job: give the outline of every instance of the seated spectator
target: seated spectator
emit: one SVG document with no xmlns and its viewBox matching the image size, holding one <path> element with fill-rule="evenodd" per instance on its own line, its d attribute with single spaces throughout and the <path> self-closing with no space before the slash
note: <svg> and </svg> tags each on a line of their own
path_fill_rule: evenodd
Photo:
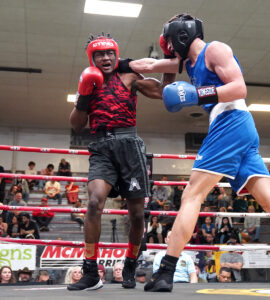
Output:
<svg viewBox="0 0 270 300">
<path fill-rule="evenodd" d="M 206 223 L 202 224 L 201 230 L 202 232 L 202 236 L 204 240 L 204 243 L 208 244 L 212 244 L 215 236 L 215 226 L 212 222 L 212 221 L 211 217 L 206 217 L 204 222 Z"/>
<path fill-rule="evenodd" d="M 145 283 L 146 281 L 146 274 L 143 270 L 139 269 L 137 269 L 136 272 L 135 276 L 135 280 L 140 283 Z"/>
<path fill-rule="evenodd" d="M 200 244 L 199 229 L 198 225 L 196 224 L 191 238 L 189 242 L 189 244 L 198 244 L 196 245 Z"/>
<path fill-rule="evenodd" d="M 225 283 L 226 282 L 230 282 L 232 281 L 232 277 L 231 279 L 232 272 L 231 269 L 226 267 L 222 267 L 222 269 L 221 267 L 218 275 L 216 281 L 219 282 Z"/>
<path fill-rule="evenodd" d="M 52 220 L 54 216 L 54 212 L 48 211 L 34 211 L 32 214 L 33 219 L 37 222 L 37 224 L 39 227 L 40 231 L 49 231 L 48 225 Z M 48 199 L 46 198 L 42 198 L 40 207 L 48 207 Z"/>
<path fill-rule="evenodd" d="M 26 202 L 23 199 L 22 194 L 21 192 L 17 192 L 14 196 L 14 199 L 8 204 L 11 206 L 26 206 Z"/>
<path fill-rule="evenodd" d="M 14 274 L 12 270 L 9 266 L 2 266 L 0 270 L 0 283 L 2 284 L 15 283 L 16 281 Z"/>
<path fill-rule="evenodd" d="M 154 186 L 153 191 L 152 200 L 150 204 L 150 209 L 153 210 L 163 210 L 163 206 L 166 200 L 168 200 L 167 189 L 163 186 Z"/>
<path fill-rule="evenodd" d="M 219 230 L 221 226 L 222 222 L 223 216 L 217 216 L 215 219 L 215 226 L 217 230 Z M 223 213 L 224 211 L 224 213 L 228 211 L 227 210 L 225 207 L 220 207 L 219 210 L 219 212 Z M 231 217 L 228 217 L 230 225 L 231 225 L 231 227 L 233 226 Z"/>
<path fill-rule="evenodd" d="M 172 216 L 168 216 L 164 215 L 159 217 L 159 222 L 161 223 L 162 227 L 162 241 L 164 241 L 164 240 L 167 235 L 168 231 L 170 231 L 173 225 L 174 221 L 176 217 Z M 166 201 L 163 207 L 164 212 L 165 211 L 169 211 L 172 210 L 172 206 L 170 201 Z"/>
<path fill-rule="evenodd" d="M 103 284 L 104 282 L 105 284 L 105 280 L 106 270 L 104 266 L 105 265 L 98 264 L 98 273 L 100 278 Z"/>
<path fill-rule="evenodd" d="M 172 192 L 172 187 L 170 186 L 163 186 L 167 191 L 167 200 L 171 199 L 172 194 L 173 190 Z M 164 175 L 161 177 L 161 181 L 166 182 L 168 181 L 168 177 L 165 175 Z"/>
<path fill-rule="evenodd" d="M 8 224 L 4 222 L 3 217 L 4 216 L 0 215 L 0 237 L 6 237 L 7 235 Z"/>
<path fill-rule="evenodd" d="M 70 182 L 69 184 L 65 186 L 65 190 L 66 196 L 68 200 L 69 203 L 75 203 L 77 201 L 78 197 L 79 190 L 79 186 L 74 184 L 74 182 Z"/>
<path fill-rule="evenodd" d="M 242 279 L 241 274 L 241 270 L 243 266 L 243 256 L 238 253 L 234 251 L 231 251 L 221 254 L 220 259 L 220 266 L 222 267 L 226 267 L 231 269 L 236 282 L 240 282 Z M 236 244 L 236 240 L 234 239 L 230 239 L 227 243 L 227 245 L 234 245 Z"/>
<path fill-rule="evenodd" d="M 184 186 L 179 185 L 175 187 L 174 188 L 174 189 L 172 193 L 172 200 L 174 207 L 175 210 L 178 211 L 180 209 L 182 196 L 184 190 Z"/>
<path fill-rule="evenodd" d="M 4 201 L 4 204 L 8 204 L 8 206 L 10 202 L 14 200 L 14 197 L 17 192 L 19 192 L 18 189 L 19 188 L 15 185 L 11 185 L 10 189 L 7 196 Z"/>
<path fill-rule="evenodd" d="M 61 160 L 58 167 L 58 171 L 57 175 L 60 176 L 72 176 L 71 170 L 70 163 L 65 160 L 66 159 L 61 159 Z"/>
<path fill-rule="evenodd" d="M 248 199 L 248 206 L 254 206 L 255 212 L 263 212 L 263 209 L 262 208 L 255 199 L 251 197 L 251 198 Z"/>
<path fill-rule="evenodd" d="M 78 282 L 82 277 L 82 270 L 80 266 L 75 266 L 71 267 L 67 270 L 64 283 L 67 284 L 73 284 Z"/>
<path fill-rule="evenodd" d="M 158 220 L 158 217 L 156 216 L 152 216 L 150 222 L 148 222 L 147 231 L 147 242 L 152 243 L 162 243 L 162 227 Z"/>
<path fill-rule="evenodd" d="M 78 212 L 75 212 L 71 213 L 71 220 L 76 221 L 79 225 L 81 230 L 83 230 L 84 226 L 84 222 L 85 214 L 83 213 Z M 76 203 L 72 206 L 75 208 L 83 208 L 83 207 L 81 199 L 77 199 Z"/>
<path fill-rule="evenodd" d="M 211 251 L 206 251 L 205 260 L 205 267 L 206 277 L 208 282 L 215 282 L 216 278 L 216 268 L 215 261 L 213 253 L 213 251 L 209 250 Z"/>
<path fill-rule="evenodd" d="M 50 277 L 50 275 L 48 271 L 44 270 L 40 270 L 37 277 L 36 278 L 36 282 L 43 282 L 48 283 L 49 280 L 51 280 Z"/>
<path fill-rule="evenodd" d="M 58 200 L 58 204 L 62 204 L 62 198 L 61 191 L 61 187 L 59 182 L 54 180 L 51 180 L 46 182 L 44 190 L 45 193 L 47 198 L 50 199 Z"/>
<path fill-rule="evenodd" d="M 219 190 L 220 194 L 218 196 L 218 200 L 217 205 L 218 203 L 218 208 L 223 207 L 227 208 L 230 204 L 230 199 L 227 195 L 225 189 L 222 187 L 220 187 Z"/>
<path fill-rule="evenodd" d="M 123 267 L 124 267 L 123 263 L 119 262 L 115 263 L 115 264 L 113 268 L 113 277 L 111 281 L 111 283 L 122 283 L 123 279 L 122 275 Z"/>
<path fill-rule="evenodd" d="M 175 283 L 180 282 L 184 282 L 197 283 L 197 277 L 194 263 L 191 257 L 184 252 L 181 252 L 181 253 L 177 262 L 173 280 Z M 162 259 L 165 255 L 167 251 L 160 251 L 155 255 L 153 265 L 153 271 L 154 273 L 158 271 Z M 169 231 L 165 240 L 166 243 L 168 244 L 170 238 L 171 232 L 172 231 Z"/>
<path fill-rule="evenodd" d="M 16 178 L 14 179 L 13 180 L 13 185 L 16 185 L 18 188 L 18 192 L 21 192 L 22 194 L 23 199 L 26 203 L 28 201 L 29 195 L 29 189 L 28 184 L 26 179 Z M 21 172 L 17 172 L 15 173 L 19 173 Z"/>
<path fill-rule="evenodd" d="M 6 179 L 1 177 L 0 180 L 0 203 L 3 203 L 5 198 L 5 193 L 6 183 Z M 0 166 L 0 173 L 4 173 L 5 172 L 3 166 Z"/>
<path fill-rule="evenodd" d="M 220 228 L 218 228 L 216 235 L 216 239 L 215 237 L 216 242 L 222 244 L 227 242 L 232 236 L 234 232 L 233 233 L 233 228 L 230 223 L 228 217 L 224 217 L 223 216 L 222 221 Z"/>
<path fill-rule="evenodd" d="M 54 165 L 52 164 L 48 164 L 46 168 L 41 170 L 40 173 L 40 175 L 49 176 L 53 176 L 54 174 Z M 39 191 L 43 191 L 45 183 L 45 180 L 40 180 L 38 184 L 39 190 Z"/>
<path fill-rule="evenodd" d="M 25 174 L 30 175 L 37 175 L 37 171 L 35 169 L 35 164 L 36 166 L 35 162 L 31 161 L 28 164 L 28 169 L 25 170 Z M 31 191 L 35 188 L 34 187 L 37 183 L 37 181 L 33 179 L 26 179 L 26 181 L 28 185 L 29 191 Z"/>
<path fill-rule="evenodd" d="M 19 227 L 18 215 L 14 214 L 13 215 L 11 222 L 11 223 L 8 224 L 8 228 L 7 231 L 8 237 L 14 238 L 18 238 L 20 236 Z"/>
<path fill-rule="evenodd" d="M 39 233 L 38 227 L 35 221 L 31 220 L 30 217 L 29 213 L 23 212 L 25 213 L 21 213 L 21 221 L 19 224 L 20 239 L 21 238 L 38 239 L 40 238 Z"/>
<path fill-rule="evenodd" d="M 238 196 L 234 199 L 233 204 L 233 211 L 236 212 L 247 212 L 248 210 L 248 203 L 246 197 L 242 196 Z"/>
<path fill-rule="evenodd" d="M 202 272 L 200 268 L 198 263 L 194 263 L 197 277 L 198 283 L 205 283 L 209 282 L 207 280 L 207 275 L 205 271 Z"/>
<path fill-rule="evenodd" d="M 31 282 L 33 281 L 32 277 L 32 273 L 34 273 L 27 267 L 22 268 L 24 269 L 19 269 L 18 272 L 18 281 L 21 282 Z"/>
<path fill-rule="evenodd" d="M 260 238 L 260 217 L 256 217 L 246 216 L 244 222 L 244 233 L 246 233 L 253 243 L 254 242 L 258 242 Z M 255 213 L 255 209 L 253 205 L 252 205 L 248 207 L 248 213 Z M 243 238 L 247 237 L 243 235 L 242 235 Z"/>
</svg>

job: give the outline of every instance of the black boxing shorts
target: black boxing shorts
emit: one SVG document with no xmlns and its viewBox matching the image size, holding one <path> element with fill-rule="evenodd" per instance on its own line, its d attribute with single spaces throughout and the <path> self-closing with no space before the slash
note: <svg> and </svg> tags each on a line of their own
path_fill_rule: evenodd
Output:
<svg viewBox="0 0 270 300">
<path fill-rule="evenodd" d="M 150 185 L 146 165 L 146 148 L 144 142 L 136 133 L 136 127 L 128 127 L 126 128 L 116 128 L 109 131 L 99 131 L 95 134 L 91 135 L 88 149 L 91 154 L 89 161 L 90 163 L 88 177 L 88 181 L 91 181 L 95 179 L 101 179 L 112 185 L 112 189 L 108 197 L 116 197 L 119 195 L 124 198 L 131 199 L 137 199 L 151 196 L 150 195 Z"/>
</svg>

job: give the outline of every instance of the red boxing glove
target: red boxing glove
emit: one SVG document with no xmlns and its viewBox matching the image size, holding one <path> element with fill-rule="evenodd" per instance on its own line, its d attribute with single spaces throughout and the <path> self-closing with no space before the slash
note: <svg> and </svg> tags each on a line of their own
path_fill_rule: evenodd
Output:
<svg viewBox="0 0 270 300">
<path fill-rule="evenodd" d="M 90 103 L 90 98 L 89 96 L 91 95 L 94 88 L 101 88 L 103 83 L 103 75 L 101 71 L 96 67 L 88 67 L 81 74 L 78 86 L 78 91 L 76 97 L 75 106 L 77 110 L 84 111 L 88 111 L 89 101 Z"/>
<path fill-rule="evenodd" d="M 103 83 L 103 75 L 101 71 L 96 67 L 88 67 L 81 74 L 78 86 L 78 91 L 80 95 L 90 95 L 92 92 L 94 87 L 101 88 Z"/>
<path fill-rule="evenodd" d="M 168 44 L 164 39 L 163 34 L 160 35 L 159 43 L 160 47 L 162 50 L 164 54 L 164 58 L 175 58 L 176 56 L 168 50 Z"/>
</svg>

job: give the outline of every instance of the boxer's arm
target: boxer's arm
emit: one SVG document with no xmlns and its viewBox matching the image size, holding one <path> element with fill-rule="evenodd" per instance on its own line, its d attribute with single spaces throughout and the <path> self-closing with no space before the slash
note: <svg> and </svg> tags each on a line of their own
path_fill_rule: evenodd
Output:
<svg viewBox="0 0 270 300">
<path fill-rule="evenodd" d="M 132 85 L 132 89 L 135 90 L 137 90 L 145 96 L 152 99 L 162 99 L 162 86 L 160 81 L 154 78 L 146 78 L 139 80 L 135 80 Z"/>
<path fill-rule="evenodd" d="M 247 92 L 246 85 L 240 68 L 233 55 L 231 48 L 227 45 L 223 43 L 219 42 L 212 42 L 208 47 L 206 51 L 206 63 L 208 68 L 212 71 L 216 73 L 220 79 L 224 82 L 224 86 L 217 87 L 218 98 L 219 102 L 229 102 L 237 99 L 241 99 L 246 98 Z"/>
<path fill-rule="evenodd" d="M 132 69 L 133 70 L 138 73 L 178 73 L 179 69 L 179 62 L 180 60 L 177 56 L 176 58 L 168 59 L 161 59 L 159 60 L 151 58 L 145 58 L 137 60 L 132 61 L 128 64 Z"/>
<path fill-rule="evenodd" d="M 75 132 L 79 132 L 80 131 L 86 126 L 88 119 L 88 115 L 86 111 L 81 111 L 74 108 L 71 113 L 70 116 L 70 123 Z"/>
</svg>

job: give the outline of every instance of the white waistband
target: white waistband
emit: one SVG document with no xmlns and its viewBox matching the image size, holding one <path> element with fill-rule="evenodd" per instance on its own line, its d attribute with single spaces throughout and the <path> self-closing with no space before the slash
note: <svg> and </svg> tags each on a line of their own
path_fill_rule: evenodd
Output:
<svg viewBox="0 0 270 300">
<path fill-rule="evenodd" d="M 209 121 L 210 125 L 213 122 L 216 117 L 222 113 L 222 112 L 236 109 L 239 110 L 248 111 L 245 101 L 245 99 L 239 99 L 229 102 L 222 102 L 215 105 L 210 114 Z"/>
</svg>

